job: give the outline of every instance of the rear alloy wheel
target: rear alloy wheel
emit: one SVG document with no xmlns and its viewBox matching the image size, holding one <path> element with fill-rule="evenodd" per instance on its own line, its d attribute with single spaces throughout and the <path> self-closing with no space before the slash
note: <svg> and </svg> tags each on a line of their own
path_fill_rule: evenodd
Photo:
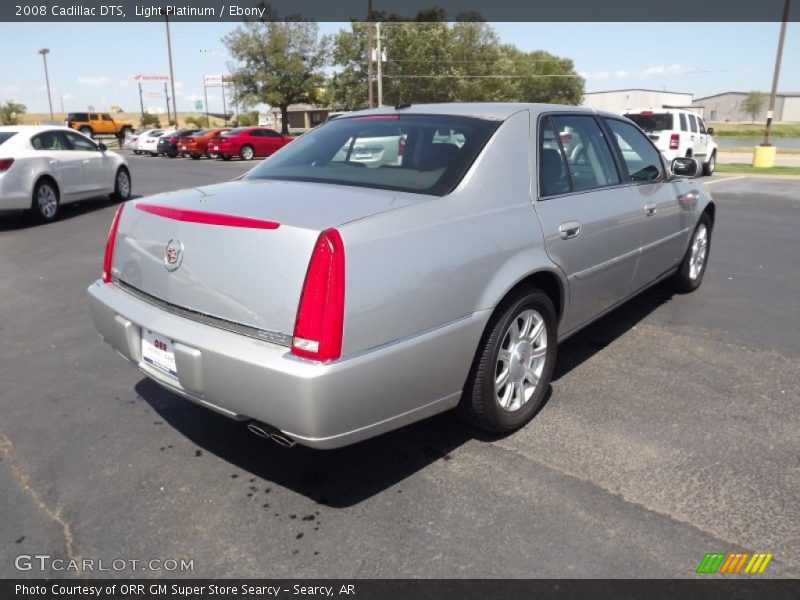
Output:
<svg viewBox="0 0 800 600">
<path fill-rule="evenodd" d="M 475 357 L 459 407 L 459 412 L 467 421 L 489 432 L 510 432 L 522 427 L 533 417 L 545 398 L 555 362 L 557 333 L 556 315 L 552 302 L 546 294 L 537 288 L 531 288 L 521 292 L 499 306 L 488 326 Z"/>
<path fill-rule="evenodd" d="M 248 145 L 244 145 L 240 150 L 239 156 L 242 160 L 246 160 L 248 161 L 254 159 L 254 150 L 252 146 Z"/>
<path fill-rule="evenodd" d="M 38 182 L 34 188 L 32 204 L 32 210 L 37 218 L 41 221 L 47 222 L 55 220 L 58 214 L 59 208 L 59 196 L 57 188 L 51 180 L 43 179 Z"/>
<path fill-rule="evenodd" d="M 701 216 L 679 270 L 675 275 L 673 280 L 676 290 L 682 293 L 692 292 L 700 286 L 704 275 L 710 250 L 711 224 L 709 216 L 705 213 Z"/>
<path fill-rule="evenodd" d="M 706 176 L 710 176 L 714 173 L 716 165 L 716 151 L 713 151 L 707 163 L 703 163 L 703 174 Z"/>
<path fill-rule="evenodd" d="M 125 167 L 120 167 L 116 173 L 115 182 L 115 189 L 111 197 L 115 202 L 124 202 L 131 198 L 131 181 L 129 173 Z"/>
</svg>

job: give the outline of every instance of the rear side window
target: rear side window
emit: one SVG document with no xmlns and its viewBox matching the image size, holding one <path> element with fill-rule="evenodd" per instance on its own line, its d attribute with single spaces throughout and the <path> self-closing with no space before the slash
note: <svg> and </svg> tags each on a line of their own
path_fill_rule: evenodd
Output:
<svg viewBox="0 0 800 600">
<path fill-rule="evenodd" d="M 443 196 L 450 192 L 460 181 L 482 148 L 501 123 L 493 120 L 445 115 L 404 115 L 389 114 L 336 118 L 301 136 L 248 173 L 246 179 L 266 179 L 320 182 Z M 442 140 L 436 133 L 453 131 L 453 140 L 463 140 L 462 146 Z"/>
<path fill-rule="evenodd" d="M 697 125 L 697 121 L 694 115 L 690 115 L 688 116 L 690 127 L 691 132 L 697 133 L 698 131 Z"/>
<path fill-rule="evenodd" d="M 663 168 L 659 152 L 642 132 L 631 124 L 613 119 L 605 119 L 614 136 L 627 168 L 631 180 L 637 182 L 648 182 L 658 180 L 663 174 Z"/>
<path fill-rule="evenodd" d="M 650 132 L 668 130 L 674 129 L 674 116 L 670 113 L 657 113 L 645 112 L 641 113 L 625 114 L 625 116 L 637 124 L 643 131 Z"/>
<path fill-rule="evenodd" d="M 686 116 L 683 112 L 679 114 L 680 123 L 680 127 L 681 131 L 688 131 L 687 121 Z"/>
<path fill-rule="evenodd" d="M 581 191 L 599 188 L 620 183 L 620 179 L 614 161 L 612 153 L 607 141 L 594 117 L 586 115 L 553 115 L 552 121 L 557 131 L 567 164 L 573 191 Z"/>
<path fill-rule="evenodd" d="M 0 145 L 1 145 L 6 141 L 15 135 L 16 135 L 16 132 L 0 132 Z"/>
<path fill-rule="evenodd" d="M 563 151 L 555 129 L 549 119 L 543 119 L 540 131 L 539 156 L 539 172 L 540 196 L 549 196 L 570 192 L 571 186 Z"/>
<path fill-rule="evenodd" d="M 71 149 L 63 133 L 58 131 L 52 131 L 50 132 L 44 132 L 35 136 L 31 139 L 31 143 L 34 149 L 39 150 L 49 150 L 58 151 Z"/>
</svg>

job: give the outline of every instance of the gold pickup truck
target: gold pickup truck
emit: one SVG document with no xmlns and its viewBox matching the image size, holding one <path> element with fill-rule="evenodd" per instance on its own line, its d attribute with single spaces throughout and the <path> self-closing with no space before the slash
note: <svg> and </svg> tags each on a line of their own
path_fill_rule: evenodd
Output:
<svg viewBox="0 0 800 600">
<path fill-rule="evenodd" d="M 92 137 L 96 135 L 113 135 L 123 139 L 128 135 L 132 133 L 134 129 L 132 123 L 116 121 L 107 113 L 89 112 L 83 112 L 79 113 L 69 113 L 66 120 L 66 126 L 79 131 L 85 135 Z"/>
</svg>

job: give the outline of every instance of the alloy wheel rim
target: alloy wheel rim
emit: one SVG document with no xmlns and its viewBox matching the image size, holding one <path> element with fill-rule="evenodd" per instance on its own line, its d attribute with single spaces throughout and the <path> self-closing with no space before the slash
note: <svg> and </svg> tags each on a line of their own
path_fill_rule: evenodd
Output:
<svg viewBox="0 0 800 600">
<path fill-rule="evenodd" d="M 117 184 L 120 195 L 123 198 L 127 198 L 129 194 L 130 190 L 130 186 L 128 176 L 124 171 L 120 171 L 117 176 Z"/>
<path fill-rule="evenodd" d="M 693 239 L 689 267 L 689 275 L 690 279 L 695 280 L 701 275 L 706 260 L 708 245 L 708 231 L 705 225 L 701 224 L 698 228 Z"/>
<path fill-rule="evenodd" d="M 57 198 L 54 190 L 48 185 L 42 185 L 39 189 L 37 196 L 37 202 L 40 212 L 45 218 L 50 219 L 56 214 L 57 208 Z"/>
<path fill-rule="evenodd" d="M 494 373 L 495 399 L 503 410 L 513 412 L 520 410 L 533 396 L 539 384 L 544 367 L 547 350 L 547 332 L 544 319 L 538 311 L 529 309 L 522 312 L 513 319 L 502 336 Z"/>
<path fill-rule="evenodd" d="M 252 149 L 248 147 L 243 150 L 243 154 L 245 159 L 250 160 L 253 156 L 253 151 Z"/>
</svg>

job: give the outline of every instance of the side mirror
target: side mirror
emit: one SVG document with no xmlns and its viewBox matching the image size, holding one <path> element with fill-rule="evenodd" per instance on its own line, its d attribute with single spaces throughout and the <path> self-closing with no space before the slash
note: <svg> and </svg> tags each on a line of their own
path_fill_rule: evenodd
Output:
<svg viewBox="0 0 800 600">
<path fill-rule="evenodd" d="M 709 135 L 713 135 L 714 133 L 714 128 L 712 127 L 708 127 L 706 130 L 707 134 Z"/>
<path fill-rule="evenodd" d="M 693 157 L 679 157 L 672 160 L 671 165 L 671 171 L 674 176 L 693 178 L 697 176 L 699 169 L 699 164 Z"/>
<path fill-rule="evenodd" d="M 104 152 L 108 149 L 106 145 L 102 142 L 98 144 L 99 151 Z"/>
</svg>

